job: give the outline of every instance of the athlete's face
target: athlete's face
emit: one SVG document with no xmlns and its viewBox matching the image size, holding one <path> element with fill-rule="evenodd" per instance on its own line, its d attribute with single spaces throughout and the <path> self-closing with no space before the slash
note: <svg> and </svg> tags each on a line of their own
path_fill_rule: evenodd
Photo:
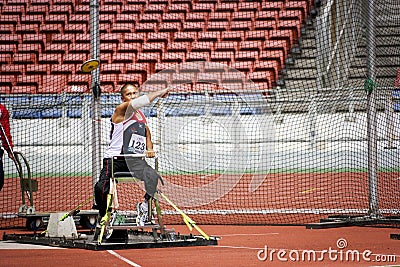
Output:
<svg viewBox="0 0 400 267">
<path fill-rule="evenodd" d="M 135 98 L 139 97 L 140 93 L 138 89 L 135 87 L 130 85 L 125 88 L 122 93 L 121 98 L 123 102 L 128 102 Z"/>
</svg>

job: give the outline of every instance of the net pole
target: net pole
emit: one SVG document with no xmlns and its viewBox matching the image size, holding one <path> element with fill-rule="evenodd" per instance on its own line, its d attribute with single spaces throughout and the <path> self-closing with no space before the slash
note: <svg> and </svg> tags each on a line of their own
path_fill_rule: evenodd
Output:
<svg viewBox="0 0 400 267">
<path fill-rule="evenodd" d="M 92 178 L 93 187 L 96 182 L 99 176 L 101 165 L 101 128 L 100 97 L 100 68 L 97 68 L 91 72 L 92 76 L 91 82 L 92 90 L 92 100 L 91 104 L 92 118 Z M 100 50 L 99 27 L 99 5 L 98 0 L 90 0 L 90 31 L 91 53 L 91 59 L 100 59 Z"/>
<path fill-rule="evenodd" d="M 366 19 L 367 63 L 367 79 L 365 83 L 367 94 L 368 111 L 367 112 L 367 129 L 368 151 L 368 171 L 369 193 L 369 215 L 372 217 L 379 217 L 378 196 L 377 158 L 377 138 L 376 125 L 377 121 L 376 114 L 376 96 L 375 85 L 376 73 L 375 69 L 376 55 L 376 50 L 375 46 L 376 42 L 375 35 L 375 8 L 374 10 L 375 0 L 365 0 Z"/>
</svg>

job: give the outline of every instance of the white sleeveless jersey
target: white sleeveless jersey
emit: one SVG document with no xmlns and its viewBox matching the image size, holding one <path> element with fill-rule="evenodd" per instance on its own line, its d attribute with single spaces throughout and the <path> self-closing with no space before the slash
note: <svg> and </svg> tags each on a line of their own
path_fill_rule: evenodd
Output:
<svg viewBox="0 0 400 267">
<path fill-rule="evenodd" d="M 120 123 L 113 123 L 111 120 L 111 125 L 110 142 L 108 147 L 105 153 L 105 158 L 110 158 L 123 154 L 144 154 L 146 150 L 146 132 L 145 127 L 147 123 L 146 119 L 143 113 L 138 109 L 130 118 Z"/>
</svg>

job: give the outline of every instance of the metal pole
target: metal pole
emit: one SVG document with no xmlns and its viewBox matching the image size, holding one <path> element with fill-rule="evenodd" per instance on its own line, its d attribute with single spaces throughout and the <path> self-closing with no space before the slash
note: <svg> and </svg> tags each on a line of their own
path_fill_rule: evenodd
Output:
<svg viewBox="0 0 400 267">
<path fill-rule="evenodd" d="M 99 177 L 101 166 L 101 125 L 100 102 L 100 68 L 96 68 L 96 69 L 92 71 L 92 78 L 91 83 L 93 95 L 92 96 L 91 108 L 92 114 L 92 177 L 93 187 Z M 99 26 L 99 5 L 98 0 L 90 0 L 90 29 L 91 51 L 91 58 L 99 60 L 100 58 L 100 49 Z"/>
<path fill-rule="evenodd" d="M 368 171 L 369 193 L 369 215 L 372 217 L 379 217 L 378 196 L 377 158 L 377 136 L 376 125 L 377 121 L 376 114 L 376 102 L 375 81 L 376 77 L 375 66 L 376 59 L 375 38 L 375 16 L 374 12 L 375 2 L 374 0 L 365 0 L 366 15 L 367 45 L 367 79 L 365 82 L 365 88 L 367 92 L 368 109 L 367 118 L 367 128 L 368 150 Z"/>
</svg>

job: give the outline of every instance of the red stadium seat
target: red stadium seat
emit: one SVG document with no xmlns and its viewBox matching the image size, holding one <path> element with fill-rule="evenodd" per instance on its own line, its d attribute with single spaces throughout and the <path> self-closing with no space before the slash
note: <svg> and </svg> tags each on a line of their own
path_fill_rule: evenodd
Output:
<svg viewBox="0 0 400 267">
<path fill-rule="evenodd" d="M 213 13 L 215 9 L 215 7 L 214 3 L 194 3 L 192 6 L 192 12 L 206 12 Z"/>
<path fill-rule="evenodd" d="M 118 45 L 114 43 L 100 43 L 100 53 L 115 53 L 117 50 Z"/>
<path fill-rule="evenodd" d="M 283 54 L 282 50 L 263 50 L 259 55 L 259 59 L 260 61 L 265 60 L 276 60 L 279 66 L 279 69 L 281 69 L 284 64 L 285 58 L 284 54 Z"/>
<path fill-rule="evenodd" d="M 89 59 L 89 55 L 86 53 L 76 53 L 72 54 L 66 54 L 64 57 L 63 63 L 66 64 L 81 64 L 84 62 Z"/>
<path fill-rule="evenodd" d="M 184 22 L 182 26 L 182 31 L 187 32 L 203 32 L 205 30 L 206 26 L 205 22 Z"/>
<path fill-rule="evenodd" d="M 100 8 L 99 13 L 102 14 L 113 14 L 113 15 L 121 13 L 120 12 L 120 6 L 116 5 L 106 5 L 102 4 L 104 5 L 100 5 Z"/>
<path fill-rule="evenodd" d="M 233 13 L 232 17 L 232 21 L 253 21 L 254 19 L 254 12 L 248 11 L 240 11 L 242 12 L 237 12 Z"/>
<path fill-rule="evenodd" d="M 143 9 L 143 13 L 156 14 L 163 14 L 167 9 L 167 4 L 146 4 Z"/>
<path fill-rule="evenodd" d="M 237 51 L 235 55 L 235 61 L 256 61 L 258 58 L 259 51 Z"/>
<path fill-rule="evenodd" d="M 100 76 L 101 86 L 102 92 L 105 92 L 106 89 L 109 92 L 114 92 L 118 86 L 117 87 L 118 79 L 118 75 L 116 74 L 103 74 Z"/>
<path fill-rule="evenodd" d="M 45 23 L 48 24 L 60 24 L 64 25 L 69 21 L 71 22 L 69 23 L 88 23 L 87 19 L 86 17 L 86 21 L 84 21 L 82 15 L 72 15 L 70 19 L 68 20 L 68 16 L 67 15 L 55 14 L 47 14 L 45 17 Z M 77 17 L 75 22 L 75 16 Z"/>
<path fill-rule="evenodd" d="M 104 64 L 101 65 L 101 73 L 104 74 L 121 74 L 126 72 L 125 68 L 125 64 L 122 62 L 118 63 Z M 134 61 L 131 58 L 130 62 Z"/>
<path fill-rule="evenodd" d="M 165 52 L 165 47 L 166 47 L 165 43 L 158 42 L 150 43 L 146 42 L 148 43 L 144 43 L 142 47 L 142 51 L 143 53 L 152 52 L 159 53 L 161 56 L 161 53 Z"/>
<path fill-rule="evenodd" d="M 62 60 L 62 54 L 39 54 L 38 63 L 41 64 L 60 64 Z M 84 61 L 80 62 L 83 63 L 83 62 Z"/>
<path fill-rule="evenodd" d="M 191 47 L 191 42 L 170 42 L 167 44 L 166 51 L 169 52 L 181 52 L 185 53 L 189 51 Z"/>
<path fill-rule="evenodd" d="M 40 33 L 45 34 L 59 34 L 61 33 L 63 28 L 62 24 L 44 24 L 40 26 Z"/>
<path fill-rule="evenodd" d="M 236 31 L 234 32 L 222 32 L 221 35 L 221 40 L 224 41 L 237 41 L 235 42 L 241 41 L 245 39 L 245 33 L 242 31 Z"/>
<path fill-rule="evenodd" d="M 102 33 L 104 34 L 100 34 L 100 42 L 109 43 L 118 43 L 122 42 L 122 34 L 120 33 Z"/>
<path fill-rule="evenodd" d="M 136 54 L 140 52 L 142 47 L 142 44 L 138 42 L 132 43 L 127 43 L 123 42 L 125 43 L 119 43 L 117 47 L 117 51 L 120 52 L 132 52 L 136 53 Z"/>
<path fill-rule="evenodd" d="M 68 51 L 71 54 L 90 54 L 90 46 L 89 44 L 81 43 L 74 43 L 76 44 L 71 44 Z"/>
<path fill-rule="evenodd" d="M 13 34 L 14 32 L 14 26 L 10 24 L 0 24 L 0 34 Z"/>
<path fill-rule="evenodd" d="M 174 41 L 177 42 L 195 42 L 193 41 L 197 40 L 197 32 L 178 32 L 174 33 Z"/>
<path fill-rule="evenodd" d="M 10 86 L 10 87 L 15 85 L 16 81 L 15 75 L 0 75 L 0 86 Z"/>
<path fill-rule="evenodd" d="M 42 48 L 40 44 L 36 43 L 34 44 L 19 44 L 18 47 L 18 52 L 21 53 L 32 53 L 36 55 L 36 59 L 42 51 Z"/>
<path fill-rule="evenodd" d="M 185 13 L 163 13 L 162 16 L 162 21 L 163 23 L 168 22 L 183 22 L 185 19 Z M 189 15 L 188 13 L 187 15 Z"/>
<path fill-rule="evenodd" d="M 69 75 L 68 77 L 67 84 L 70 85 L 83 85 L 88 86 L 91 80 L 91 75 L 89 74 L 77 74 L 73 75 Z"/>
<path fill-rule="evenodd" d="M 299 37 L 300 31 L 301 26 L 300 21 L 296 20 L 280 20 L 277 25 L 277 29 L 281 30 L 285 30 L 287 29 L 292 31 L 293 33 L 293 38 L 296 39 Z"/>
<path fill-rule="evenodd" d="M 217 42 L 219 42 L 221 39 L 221 33 L 217 31 L 213 32 L 205 31 L 207 32 L 200 32 L 198 35 L 197 41 Z"/>
<path fill-rule="evenodd" d="M 157 23 L 161 22 L 162 14 L 156 14 L 144 13 L 139 16 L 139 23 Z"/>
<path fill-rule="evenodd" d="M 194 52 L 207 52 L 209 55 L 214 49 L 214 44 L 213 42 L 205 41 L 197 41 L 199 42 L 195 42 L 192 44 L 192 48 L 191 51 Z"/>
<path fill-rule="evenodd" d="M 155 66 L 155 72 L 159 72 L 162 71 L 166 72 L 175 73 L 176 71 L 176 63 L 170 62 L 157 62 Z M 170 53 L 165 53 L 168 54 Z"/>
<path fill-rule="evenodd" d="M 209 21 L 223 21 L 230 22 L 231 20 L 231 13 L 229 12 L 214 12 L 210 14 Z"/>
<path fill-rule="evenodd" d="M 240 61 L 238 62 L 232 62 L 230 66 L 232 68 L 238 70 L 242 72 L 251 72 L 253 71 L 254 61 Z"/>
<path fill-rule="evenodd" d="M 139 53 L 137 57 L 137 62 L 141 63 L 155 63 L 160 61 L 161 59 L 161 57 L 159 53 L 151 52 L 147 53 Z"/>
<path fill-rule="evenodd" d="M 259 30 L 264 31 L 273 30 L 277 28 L 277 24 L 276 22 L 271 20 L 272 21 L 262 21 L 258 20 L 254 22 L 254 30 Z"/>
<path fill-rule="evenodd" d="M 12 55 L 10 54 L 0 54 L 0 64 L 10 64 L 12 60 Z"/>
<path fill-rule="evenodd" d="M 211 54 L 210 60 L 214 62 L 217 62 L 222 63 L 228 65 L 235 59 L 235 52 L 231 51 L 213 51 Z"/>
<path fill-rule="evenodd" d="M 47 5 L 34 5 L 32 2 L 31 5 L 28 6 L 26 10 L 26 15 L 43 15 L 43 16 L 47 14 L 49 9 L 49 6 Z"/>
<path fill-rule="evenodd" d="M 167 44 L 170 40 L 170 33 L 165 32 L 161 32 L 155 33 L 156 32 L 151 32 L 147 34 L 147 42 L 150 43 L 163 43 Z"/>
<path fill-rule="evenodd" d="M 209 13 L 207 12 L 189 12 L 191 13 L 187 13 L 185 22 L 207 22 L 209 17 Z"/>
<path fill-rule="evenodd" d="M 26 16 L 21 16 L 20 23 L 23 24 L 36 24 L 39 26 L 43 24 L 44 24 L 44 16 L 42 15 L 24 15 Z M 2 18 L 8 16 L 0 16 L 0 23 L 3 24 L 5 23 Z M 18 19 L 15 21 L 19 21 L 19 16 Z"/>
<path fill-rule="evenodd" d="M 183 62 L 185 58 L 185 52 L 165 52 L 167 53 L 163 53 L 161 58 L 162 62 L 167 63 L 173 63 L 178 64 Z"/>
<path fill-rule="evenodd" d="M 64 33 L 74 33 L 72 34 L 88 33 L 88 27 L 86 23 L 76 23 L 74 24 L 66 24 L 64 28 Z"/>
<path fill-rule="evenodd" d="M 145 80 L 145 76 L 142 74 L 137 73 L 133 73 L 131 74 L 120 74 L 118 77 L 118 85 L 126 84 L 127 83 L 131 83 L 135 85 L 140 86 Z"/>
<path fill-rule="evenodd" d="M 106 23 L 113 24 L 114 22 L 118 22 L 115 19 L 115 18 L 119 16 L 118 14 L 114 15 L 116 14 L 99 14 L 99 23 Z M 123 22 L 121 21 L 120 21 L 119 22 Z M 132 19 L 132 16 L 131 17 Z"/>
<path fill-rule="evenodd" d="M 159 27 L 158 31 L 161 32 L 177 32 L 182 30 L 182 26 L 181 22 L 162 22 Z"/>
<path fill-rule="evenodd" d="M 127 43 L 139 43 L 141 44 L 145 42 L 146 38 L 146 34 L 144 33 L 126 33 L 124 36 L 124 42 Z"/>
<path fill-rule="evenodd" d="M 70 44 L 74 42 L 75 40 L 75 35 L 73 34 L 54 34 L 52 37 L 52 42 L 53 44 L 58 43 L 65 43 Z"/>
<path fill-rule="evenodd" d="M 50 74 L 55 75 L 59 75 L 63 74 L 67 75 L 71 75 L 75 73 L 76 68 L 74 64 L 60 64 L 56 65 L 51 65 L 51 69 Z"/>
<path fill-rule="evenodd" d="M 127 52 L 123 52 L 125 53 L 117 53 L 113 55 L 112 63 L 132 63 L 136 61 L 136 54 L 132 52 L 131 53 Z"/>
<path fill-rule="evenodd" d="M 150 69 L 150 65 L 149 67 L 148 63 L 132 63 L 130 64 L 126 64 L 126 73 L 129 74 L 135 73 L 146 74 L 151 72 Z"/>
<path fill-rule="evenodd" d="M 12 55 L 13 54 L 17 51 L 17 45 L 15 44 L 0 44 L 0 54 L 8 54 Z"/>
<path fill-rule="evenodd" d="M 84 15 L 89 15 L 90 13 L 90 9 L 89 5 L 77 5 L 75 8 L 75 14 Z"/>
<path fill-rule="evenodd" d="M 282 51 L 282 52 L 285 58 L 287 56 L 288 52 L 289 49 L 285 40 L 267 40 L 264 42 L 263 49 L 266 50 L 273 50 Z"/>
<path fill-rule="evenodd" d="M 16 86 L 31 86 L 35 87 L 35 91 L 42 82 L 42 75 L 19 75 L 17 76 L 16 77 Z"/>
<path fill-rule="evenodd" d="M 90 44 L 90 34 L 86 33 L 87 34 L 73 34 L 71 35 L 75 36 L 75 42 L 78 43 L 85 43 Z"/>
<path fill-rule="evenodd" d="M 285 6 L 285 10 L 287 11 L 291 10 L 300 11 L 302 15 L 302 19 L 304 19 L 308 13 L 309 11 L 309 6 L 307 1 L 297 0 L 295 1 L 290 1 L 286 2 Z"/>
<path fill-rule="evenodd" d="M 258 87 L 259 85 L 259 89 L 263 90 L 272 88 L 272 85 L 275 81 L 274 75 L 273 71 L 265 70 L 267 71 L 258 71 L 252 72 L 248 74 L 248 79 L 249 79 L 257 84 Z M 268 88 L 265 88 L 265 84 L 269 85 L 268 86 Z"/>
<path fill-rule="evenodd" d="M 11 92 L 13 94 L 36 94 L 37 92 L 37 86 L 29 85 L 16 85 L 12 87 Z"/>
<path fill-rule="evenodd" d="M 207 61 L 211 58 L 210 57 L 209 53 L 205 52 L 189 52 L 186 54 L 186 58 L 185 60 L 186 62 L 197 61 Z"/>
<path fill-rule="evenodd" d="M 279 11 L 283 10 L 284 6 L 284 1 L 263 1 L 261 4 L 261 10 L 264 11 Z"/>
<path fill-rule="evenodd" d="M 143 9 L 143 6 L 139 5 L 130 5 L 126 4 L 121 7 L 121 14 L 134 14 L 138 15 L 142 13 Z M 117 15 L 118 17 L 118 14 Z"/>
<path fill-rule="evenodd" d="M 275 10 L 274 11 L 268 10 L 263 10 L 265 11 L 260 11 L 256 12 L 255 16 L 255 20 L 258 21 L 277 21 L 278 19 L 279 12 Z"/>
<path fill-rule="evenodd" d="M 254 31 L 250 31 L 246 32 L 245 37 L 245 41 L 265 41 L 268 37 L 268 31 L 260 30 L 252 30 Z"/>
<path fill-rule="evenodd" d="M 236 52 L 238 49 L 238 42 L 234 41 L 223 41 L 215 43 L 215 47 L 214 50 L 217 51 L 227 51 Z"/>
<path fill-rule="evenodd" d="M 11 86 L 0 85 L 0 94 L 10 94 L 11 90 Z"/>
<path fill-rule="evenodd" d="M 253 22 L 251 21 L 232 21 L 230 25 L 230 30 L 233 31 L 243 31 L 245 32 L 253 30 Z"/>
<path fill-rule="evenodd" d="M 36 62 L 36 57 L 34 53 L 16 53 L 15 55 L 14 53 L 13 62 L 15 64 L 35 64 Z M 11 63 L 9 62 L 1 62 L 4 63 Z M 0 56 L 4 56 L 3 54 L 0 54 Z M 7 55 L 5 56 L 10 56 L 11 55 Z"/>
<path fill-rule="evenodd" d="M 0 24 L 4 25 L 5 24 L 10 24 L 15 26 L 19 24 L 20 24 L 20 15 L 1 15 L 0 18 Z M 22 18 L 26 17 L 27 16 L 22 16 Z M 22 24 L 22 21 L 21 22 Z"/>
<path fill-rule="evenodd" d="M 46 75 L 50 73 L 50 65 L 46 64 L 36 64 L 32 65 L 27 65 L 26 68 L 26 75 Z"/>
<path fill-rule="evenodd" d="M 249 40 L 251 41 L 246 40 L 239 43 L 239 50 L 244 51 L 255 51 L 259 52 L 263 50 L 263 41 L 259 41 Z"/>
<path fill-rule="evenodd" d="M 238 5 L 238 6 L 237 10 L 243 12 L 249 12 L 249 11 L 254 13 L 255 12 L 261 9 L 261 5 L 260 2 L 259 2 L 253 1 L 255 2 L 240 2 Z"/>
<path fill-rule="evenodd" d="M 17 25 L 15 28 L 15 33 L 18 34 L 37 34 L 39 32 L 39 28 L 38 25 L 34 24 L 30 25 L 31 24 L 24 24 L 20 25 Z"/>
<path fill-rule="evenodd" d="M 229 72 L 223 72 L 221 75 L 221 82 L 224 83 L 243 83 L 246 79 L 245 74 L 239 72 L 233 71 Z"/>
<path fill-rule="evenodd" d="M 133 22 L 129 23 L 123 22 L 116 22 L 112 24 L 111 32 L 114 33 L 129 33 L 134 32 L 135 26 Z"/>
<path fill-rule="evenodd" d="M 227 21 L 209 21 L 207 27 L 207 31 L 217 31 L 224 32 L 229 31 L 230 27 L 230 23 Z"/>
<path fill-rule="evenodd" d="M 25 65 L 6 64 L 2 64 L 0 67 L 0 71 L 1 75 L 23 75 L 25 72 Z"/>
<path fill-rule="evenodd" d="M 217 2 L 215 6 L 215 12 L 228 12 L 232 13 L 236 11 L 237 11 L 237 9 L 238 3 L 233 1 L 231 2 L 226 3 L 222 2 Z"/>
<path fill-rule="evenodd" d="M 167 13 L 173 13 L 184 14 L 189 13 L 190 8 L 190 4 L 188 3 L 173 3 L 168 6 L 166 14 Z"/>
<path fill-rule="evenodd" d="M 49 10 L 49 14 L 55 14 L 66 15 L 68 16 L 72 14 L 73 12 L 73 6 L 67 5 L 57 5 L 53 3 L 53 5 Z"/>
<path fill-rule="evenodd" d="M 144 33 L 151 32 L 155 32 L 156 30 L 157 25 L 154 23 L 138 23 L 135 27 L 135 31 L 138 33 Z"/>
<path fill-rule="evenodd" d="M 198 73 L 197 76 L 197 82 L 200 83 L 212 83 L 217 84 L 221 83 L 222 79 L 221 77 L 221 73 L 219 72 L 210 72 L 206 73 Z"/>
<path fill-rule="evenodd" d="M 46 44 L 46 46 L 43 52 L 43 53 L 50 54 L 63 54 L 67 52 L 69 48 L 69 45 L 66 43 L 52 43 L 54 44 L 49 43 L 51 44 Z"/>
<path fill-rule="evenodd" d="M 46 42 L 46 36 L 42 34 L 25 34 L 23 35 L 22 36 L 22 43 L 25 44 L 40 44 L 43 49 Z"/>
<path fill-rule="evenodd" d="M 302 11 L 298 10 L 284 10 L 279 12 L 279 20 L 298 20 L 300 24 L 302 22 L 304 17 L 303 16 Z"/>
</svg>

